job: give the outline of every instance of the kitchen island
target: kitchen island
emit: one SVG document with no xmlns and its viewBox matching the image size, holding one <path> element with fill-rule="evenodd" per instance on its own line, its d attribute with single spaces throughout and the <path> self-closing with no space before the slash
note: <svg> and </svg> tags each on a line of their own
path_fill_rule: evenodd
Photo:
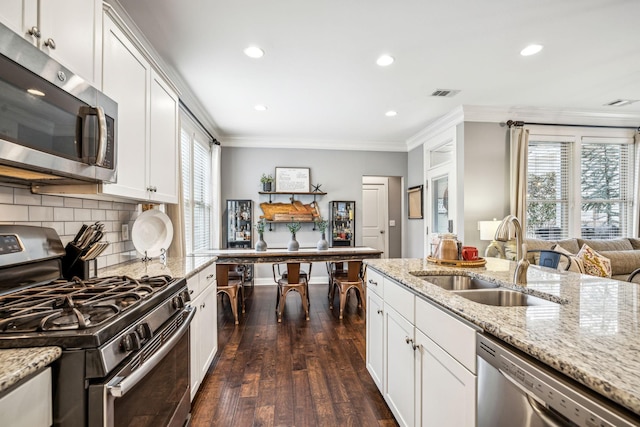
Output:
<svg viewBox="0 0 640 427">
<path fill-rule="evenodd" d="M 640 414 L 640 301 L 638 284 L 535 267 L 528 268 L 528 285 L 524 288 L 512 284 L 516 262 L 489 258 L 485 267 L 477 268 L 463 268 L 445 267 L 430 263 L 423 259 L 392 259 L 366 260 L 370 272 L 375 270 L 407 288 L 418 296 L 445 309 L 487 333 L 496 337 L 636 414 Z M 506 307 L 486 305 L 473 302 L 424 280 L 420 276 L 429 274 L 444 275 L 458 272 L 482 278 L 508 288 L 520 290 L 559 303 L 536 306 Z"/>
</svg>

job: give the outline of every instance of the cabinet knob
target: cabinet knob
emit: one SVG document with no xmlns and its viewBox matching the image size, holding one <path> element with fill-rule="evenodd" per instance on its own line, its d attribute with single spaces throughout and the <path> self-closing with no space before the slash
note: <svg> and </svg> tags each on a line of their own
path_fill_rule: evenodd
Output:
<svg viewBox="0 0 640 427">
<path fill-rule="evenodd" d="M 413 340 L 411 338 L 407 337 L 405 337 L 405 342 L 408 344 L 412 344 L 413 342 Z"/>
<path fill-rule="evenodd" d="M 206 307 L 206 303 L 203 302 L 202 306 L 201 304 L 201 309 L 204 309 Z"/>
<path fill-rule="evenodd" d="M 383 310 L 382 309 L 378 309 L 377 312 L 378 314 L 382 314 L 383 312 Z"/>
<path fill-rule="evenodd" d="M 32 26 L 31 29 L 28 30 L 28 34 L 36 38 L 40 38 L 41 37 L 41 33 L 37 26 Z"/>
<path fill-rule="evenodd" d="M 57 49 L 56 48 L 56 44 L 55 41 L 51 38 L 48 38 L 44 43 L 44 45 L 53 50 Z"/>
</svg>

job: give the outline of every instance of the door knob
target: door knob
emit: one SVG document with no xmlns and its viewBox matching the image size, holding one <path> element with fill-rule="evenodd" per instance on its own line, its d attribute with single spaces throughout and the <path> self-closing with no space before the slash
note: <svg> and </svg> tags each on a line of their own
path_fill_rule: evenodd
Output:
<svg viewBox="0 0 640 427">
<path fill-rule="evenodd" d="M 384 234 L 385 231 L 384 230 L 380 230 L 380 234 Z"/>
</svg>

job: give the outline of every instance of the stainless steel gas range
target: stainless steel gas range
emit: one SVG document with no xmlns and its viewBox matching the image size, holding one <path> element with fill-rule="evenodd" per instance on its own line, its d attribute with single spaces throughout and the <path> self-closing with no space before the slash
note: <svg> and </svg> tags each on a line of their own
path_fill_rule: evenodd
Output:
<svg viewBox="0 0 640 427">
<path fill-rule="evenodd" d="M 55 230 L 41 227 L 0 225 L 0 348 L 58 346 L 63 349 L 62 356 L 53 366 L 54 425 L 62 427 L 90 426 L 182 426 L 189 423 L 190 402 L 189 373 L 189 325 L 196 310 L 189 306 L 189 296 L 185 280 L 164 276 L 136 278 L 116 276 L 84 280 L 62 277 L 62 259 L 66 252 Z"/>
</svg>

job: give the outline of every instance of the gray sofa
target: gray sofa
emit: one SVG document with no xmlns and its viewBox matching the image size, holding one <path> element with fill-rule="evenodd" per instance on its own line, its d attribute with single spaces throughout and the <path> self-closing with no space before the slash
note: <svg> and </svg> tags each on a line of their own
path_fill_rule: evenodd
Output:
<svg viewBox="0 0 640 427">
<path fill-rule="evenodd" d="M 583 245 L 586 244 L 601 255 L 609 259 L 611 263 L 612 278 L 619 280 L 626 281 L 630 274 L 640 267 L 640 238 L 622 238 L 607 240 L 593 240 L 589 239 L 571 238 L 573 239 L 554 240 L 526 239 L 527 249 L 531 251 L 552 249 L 556 244 L 572 254 L 577 254 Z M 499 242 L 492 244 L 485 255 L 515 260 L 516 254 L 515 245 L 515 241 L 510 241 L 503 244 Z M 527 257 L 532 264 L 536 264 L 538 255 L 536 252 L 530 252 Z M 640 273 L 632 281 L 640 283 Z"/>
</svg>

